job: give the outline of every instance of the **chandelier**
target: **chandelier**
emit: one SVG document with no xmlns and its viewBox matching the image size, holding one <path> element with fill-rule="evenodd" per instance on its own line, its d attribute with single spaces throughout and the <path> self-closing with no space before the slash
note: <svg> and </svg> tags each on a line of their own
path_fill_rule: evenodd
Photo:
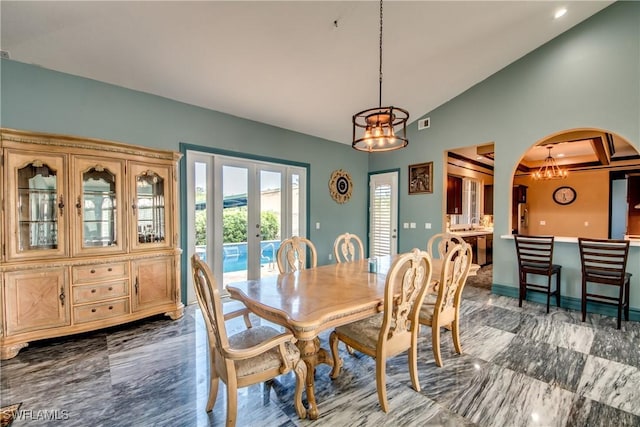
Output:
<svg viewBox="0 0 640 427">
<path fill-rule="evenodd" d="M 408 111 L 401 108 L 391 106 L 387 107 L 382 107 L 382 51 L 383 21 L 383 5 L 381 0 L 380 5 L 379 73 L 379 100 L 378 107 L 365 110 L 354 115 L 352 120 L 353 124 L 353 138 L 352 147 L 357 150 L 368 152 L 381 152 L 395 150 L 408 146 L 408 140 L 406 136 L 406 126 L 409 115 Z M 397 131 L 400 135 L 395 135 Z"/>
<path fill-rule="evenodd" d="M 552 147 L 548 145 L 547 149 L 549 150 L 548 155 L 545 159 L 543 164 L 537 171 L 532 174 L 533 179 L 540 180 L 544 180 L 563 179 L 568 176 L 568 172 L 560 168 L 557 164 L 555 160 L 551 155 L 551 151 Z"/>
</svg>

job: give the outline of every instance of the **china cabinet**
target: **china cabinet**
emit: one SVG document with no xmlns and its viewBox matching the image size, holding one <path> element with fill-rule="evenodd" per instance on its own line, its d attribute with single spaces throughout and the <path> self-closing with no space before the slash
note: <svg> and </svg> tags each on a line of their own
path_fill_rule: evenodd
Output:
<svg viewBox="0 0 640 427">
<path fill-rule="evenodd" d="M 175 319 L 182 316 L 184 307 L 180 300 L 180 250 L 178 246 L 176 194 L 178 153 L 101 140 L 1 129 L 2 168 L 0 182 L 3 197 L 0 269 L 0 341 L 0 359 L 12 358 L 31 341 L 89 331 L 163 313 Z"/>
</svg>

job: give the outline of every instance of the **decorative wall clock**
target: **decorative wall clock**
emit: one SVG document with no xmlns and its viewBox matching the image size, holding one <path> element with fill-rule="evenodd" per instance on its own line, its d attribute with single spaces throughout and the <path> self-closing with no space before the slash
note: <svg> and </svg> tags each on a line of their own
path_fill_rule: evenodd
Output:
<svg viewBox="0 0 640 427">
<path fill-rule="evenodd" d="M 577 195 L 575 189 L 571 187 L 567 186 L 563 186 L 556 189 L 553 194 L 553 200 L 558 204 L 562 205 L 566 205 L 570 204 L 575 201 Z"/>
<path fill-rule="evenodd" d="M 351 177 L 349 173 L 341 169 L 333 171 L 331 178 L 329 182 L 329 189 L 331 197 L 338 203 L 342 204 L 346 202 L 350 199 L 352 192 L 353 185 Z"/>
</svg>

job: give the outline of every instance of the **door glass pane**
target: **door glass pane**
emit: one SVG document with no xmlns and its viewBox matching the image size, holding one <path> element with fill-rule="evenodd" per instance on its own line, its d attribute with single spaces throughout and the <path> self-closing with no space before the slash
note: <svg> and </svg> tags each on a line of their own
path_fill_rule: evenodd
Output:
<svg viewBox="0 0 640 427">
<path fill-rule="evenodd" d="M 371 220 L 371 250 L 370 256 L 379 256 L 390 255 L 392 251 L 391 248 L 392 244 L 391 239 L 391 207 L 391 201 L 392 187 L 388 184 L 377 184 L 373 190 Z"/>
<path fill-rule="evenodd" d="M 55 170 L 51 169 L 48 165 L 40 163 L 33 163 L 18 170 L 18 251 L 56 249 L 58 244 L 58 235 L 57 224 L 58 211 L 56 202 L 58 198 L 57 191 L 57 175 Z"/>
<path fill-rule="evenodd" d="M 291 192 L 292 196 L 291 213 L 292 235 L 300 236 L 300 193 L 299 189 L 300 185 L 300 175 L 295 173 L 291 175 Z"/>
<path fill-rule="evenodd" d="M 83 190 L 82 194 L 83 200 L 83 247 L 94 247 L 111 246 L 116 244 L 115 238 L 116 234 L 116 188 L 115 175 L 106 169 L 98 170 L 93 168 L 83 174 Z"/>
<path fill-rule="evenodd" d="M 248 172 L 247 168 L 228 166 L 224 165 L 222 169 L 223 195 L 223 284 L 247 280 L 247 237 L 248 215 L 247 205 L 248 185 Z"/>
<path fill-rule="evenodd" d="M 164 179 L 150 170 L 136 177 L 138 220 L 138 239 L 139 243 L 148 243 L 163 242 L 165 239 L 165 210 Z"/>
<path fill-rule="evenodd" d="M 207 163 L 195 162 L 195 209 L 195 236 L 196 252 L 205 263 L 207 259 L 207 244 L 208 240 L 207 225 Z"/>
<path fill-rule="evenodd" d="M 278 270 L 276 260 L 276 254 L 281 240 L 282 218 L 281 212 L 282 200 L 282 173 L 262 170 L 260 173 L 260 234 L 261 238 L 260 247 L 260 276 L 265 277 L 271 275 L 278 275 Z"/>
</svg>

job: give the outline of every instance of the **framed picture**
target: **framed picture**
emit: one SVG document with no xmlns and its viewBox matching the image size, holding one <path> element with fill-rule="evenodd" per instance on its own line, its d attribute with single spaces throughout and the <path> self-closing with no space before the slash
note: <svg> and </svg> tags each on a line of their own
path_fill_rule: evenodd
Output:
<svg viewBox="0 0 640 427">
<path fill-rule="evenodd" d="M 433 162 L 428 162 L 419 164 L 409 165 L 409 194 L 416 194 L 433 193 Z"/>
</svg>

